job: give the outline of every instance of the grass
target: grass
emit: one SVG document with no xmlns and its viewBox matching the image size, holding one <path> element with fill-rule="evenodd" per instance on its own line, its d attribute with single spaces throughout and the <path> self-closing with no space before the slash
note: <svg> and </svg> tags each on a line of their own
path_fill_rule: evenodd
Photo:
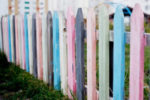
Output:
<svg viewBox="0 0 150 100">
<path fill-rule="evenodd" d="M 33 76 L 21 69 L 20 68 L 20 67 L 12 63 L 8 63 L 7 59 L 4 53 L 0 53 L 0 96 L 7 100 L 28 100 L 26 99 L 35 100 L 67 100 L 69 99 L 60 92 L 62 91 L 57 91 L 52 88 L 48 87 L 49 86 L 42 81 L 37 79 Z"/>
</svg>

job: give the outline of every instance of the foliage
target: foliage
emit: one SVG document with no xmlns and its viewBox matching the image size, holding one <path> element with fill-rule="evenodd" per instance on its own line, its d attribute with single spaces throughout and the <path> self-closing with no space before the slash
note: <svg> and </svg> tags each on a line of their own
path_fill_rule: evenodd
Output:
<svg viewBox="0 0 150 100">
<path fill-rule="evenodd" d="M 21 69 L 19 67 L 12 63 L 8 63 L 8 62 L 4 53 L 0 53 L 0 95 L 1 95 L 7 100 L 15 100 L 19 99 L 24 100 L 24 99 L 37 100 L 67 100 L 68 98 L 63 95 L 60 91 L 53 90 L 52 88 L 48 87 L 49 86 L 42 81 L 37 79 L 33 76 Z"/>
</svg>

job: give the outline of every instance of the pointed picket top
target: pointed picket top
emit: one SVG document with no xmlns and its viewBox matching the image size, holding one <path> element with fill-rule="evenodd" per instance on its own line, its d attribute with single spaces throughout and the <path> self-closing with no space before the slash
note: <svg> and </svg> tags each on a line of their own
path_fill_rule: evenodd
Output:
<svg viewBox="0 0 150 100">
<path fill-rule="evenodd" d="M 83 100 L 85 99 L 85 95 L 84 82 L 85 82 L 84 80 L 85 76 L 85 72 L 83 71 L 85 71 L 84 66 L 84 33 L 85 35 L 84 26 L 84 22 L 82 10 L 80 7 L 77 12 L 76 19 L 76 26 L 75 24 L 76 32 L 76 71 L 77 69 L 76 73 L 76 77 L 77 81 L 76 80 L 77 84 L 77 92 L 76 90 L 77 98 L 79 100 Z"/>
<path fill-rule="evenodd" d="M 109 19 L 108 10 L 106 6 L 105 5 L 101 5 L 99 9 L 99 84 L 100 82 L 99 87 L 99 99 L 102 100 L 108 100 L 109 98 Z"/>
<path fill-rule="evenodd" d="M 121 6 L 118 6 L 116 9 L 114 19 L 114 51 L 113 49 L 114 53 L 114 59 L 113 63 L 114 67 L 113 78 L 113 99 L 116 100 L 123 100 L 124 98 L 124 85 L 125 81 L 124 83 L 125 77 L 125 34 L 124 21 L 124 17 L 123 12 Z"/>
<path fill-rule="evenodd" d="M 47 16 L 47 27 L 48 41 L 49 45 L 48 46 L 48 82 L 49 86 L 53 86 L 53 36 L 52 27 L 53 29 L 52 22 L 52 14 L 49 10 Z"/>
<path fill-rule="evenodd" d="M 130 44 L 130 93 L 129 91 L 130 95 L 130 100 L 142 100 L 144 99 L 143 94 L 144 90 L 143 92 L 144 84 L 144 43 L 145 45 L 144 38 L 145 40 L 144 35 L 144 15 L 141 8 L 139 4 L 136 4 L 133 10 L 133 12 L 131 18 L 131 30 L 130 39 L 131 37 Z"/>
<path fill-rule="evenodd" d="M 74 94 L 76 94 L 76 76 L 75 61 L 75 18 L 73 14 L 72 8 L 68 8 L 67 17 L 67 35 L 68 51 L 68 92 L 69 98 L 73 99 L 72 98 L 72 94 L 71 96 L 72 92 Z"/>
<path fill-rule="evenodd" d="M 96 32 L 95 34 L 96 26 L 96 19 L 95 12 L 93 8 L 90 8 L 88 13 L 87 20 L 87 99 L 90 100 L 97 100 L 97 94 L 96 90 L 97 92 L 96 85 Z"/>
<path fill-rule="evenodd" d="M 53 17 L 53 56 L 54 60 L 53 58 L 54 62 L 53 65 L 54 63 L 54 70 L 53 68 L 54 72 L 53 70 L 54 74 L 54 87 L 56 90 L 60 90 L 61 89 L 60 84 L 60 60 L 59 45 L 59 19 L 58 14 L 55 10 Z"/>
</svg>

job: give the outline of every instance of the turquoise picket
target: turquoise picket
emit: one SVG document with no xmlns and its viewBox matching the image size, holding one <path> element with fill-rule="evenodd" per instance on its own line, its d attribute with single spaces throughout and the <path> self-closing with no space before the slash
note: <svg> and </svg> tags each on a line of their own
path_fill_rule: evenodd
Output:
<svg viewBox="0 0 150 100">
<path fill-rule="evenodd" d="M 12 52 L 11 49 L 12 51 L 11 44 L 11 33 L 10 20 L 10 16 L 8 16 L 8 40 L 9 44 L 8 42 L 9 46 L 9 61 L 12 62 Z"/>
<path fill-rule="evenodd" d="M 125 66 L 125 36 L 124 21 L 124 17 L 122 9 L 119 5 L 116 9 L 114 19 L 114 49 L 113 47 L 114 51 L 114 58 L 113 62 L 114 66 L 113 75 L 113 99 L 116 100 L 124 100 L 124 88 Z"/>
<path fill-rule="evenodd" d="M 25 44 L 25 57 L 26 61 L 25 59 L 26 63 L 26 71 L 29 72 L 29 49 L 28 36 L 28 21 L 26 13 L 24 16 L 24 30 Z"/>
<path fill-rule="evenodd" d="M 54 74 L 54 87 L 56 90 L 60 90 L 60 60 L 59 45 L 59 22 L 58 13 L 56 12 L 54 12 L 53 19 L 53 58 L 54 70 L 53 68 L 54 72 L 53 70 Z"/>
</svg>

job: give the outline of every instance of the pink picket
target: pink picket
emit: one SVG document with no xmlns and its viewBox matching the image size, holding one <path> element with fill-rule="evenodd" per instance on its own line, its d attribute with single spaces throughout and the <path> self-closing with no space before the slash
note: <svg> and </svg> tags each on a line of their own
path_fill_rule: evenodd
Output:
<svg viewBox="0 0 150 100">
<path fill-rule="evenodd" d="M 75 60 L 75 18 L 74 16 L 71 8 L 68 9 L 67 18 L 67 35 L 68 51 L 68 94 L 70 99 L 72 99 L 71 92 L 74 94 L 76 93 L 76 75 Z"/>
<path fill-rule="evenodd" d="M 90 100 L 95 100 L 97 99 L 96 84 L 96 31 L 95 33 L 96 29 L 96 19 L 94 9 L 90 8 L 92 9 L 89 9 L 88 15 L 87 18 L 87 99 Z"/>
<path fill-rule="evenodd" d="M 42 15 L 38 14 L 36 16 L 36 27 L 37 31 L 36 29 L 37 33 L 37 36 L 36 34 L 37 40 L 37 64 L 38 74 L 38 78 L 42 80 L 43 78 L 43 69 L 42 56 L 42 23 L 41 16 Z"/>
<path fill-rule="evenodd" d="M 141 100 L 145 99 L 143 97 L 143 89 L 144 83 L 143 85 L 144 79 L 144 43 L 145 45 L 144 40 L 145 42 L 144 33 L 144 15 L 142 11 L 142 9 L 141 9 L 139 4 L 136 4 L 132 13 L 131 20 L 131 26 L 130 43 L 130 93 L 129 91 L 130 95 L 130 97 L 129 95 L 130 100 Z"/>
</svg>

